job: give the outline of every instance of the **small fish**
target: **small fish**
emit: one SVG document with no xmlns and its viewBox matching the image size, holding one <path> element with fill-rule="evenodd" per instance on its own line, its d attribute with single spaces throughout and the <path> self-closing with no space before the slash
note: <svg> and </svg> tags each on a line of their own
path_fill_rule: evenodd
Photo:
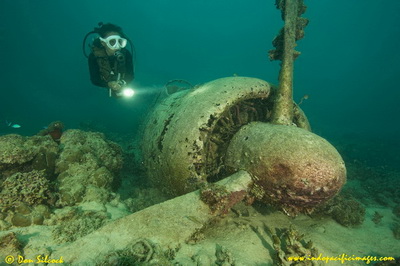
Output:
<svg viewBox="0 0 400 266">
<path fill-rule="evenodd" d="M 21 125 L 12 123 L 13 122 L 8 122 L 6 119 L 6 125 L 9 127 L 17 129 L 17 128 L 21 128 Z"/>
</svg>

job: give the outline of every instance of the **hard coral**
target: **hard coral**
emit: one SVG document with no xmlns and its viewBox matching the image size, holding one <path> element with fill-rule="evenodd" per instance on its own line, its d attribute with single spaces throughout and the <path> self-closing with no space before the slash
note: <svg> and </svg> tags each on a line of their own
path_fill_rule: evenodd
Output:
<svg viewBox="0 0 400 266">
<path fill-rule="evenodd" d="M 14 232 L 10 232 L 0 237 L 0 256 L 4 258 L 8 256 L 12 255 L 15 257 L 20 254 L 21 254 L 21 244 L 17 238 L 16 234 Z M 7 263 L 7 258 L 6 261 Z"/>
<path fill-rule="evenodd" d="M 30 149 L 26 143 L 27 138 L 16 134 L 9 134 L 11 135 L 0 136 L 0 171 L 7 165 L 16 164 L 22 164 L 27 162 L 33 159 L 34 155 L 35 155 L 34 150 Z"/>
<path fill-rule="evenodd" d="M 55 158 L 59 148 L 50 138 L 46 137 L 32 136 L 34 137 L 25 137 L 14 134 L 9 135 L 0 136 L 0 179 L 4 179 L 17 172 L 27 172 L 33 170 L 39 170 L 46 169 L 47 174 L 52 175 L 54 172 L 54 166 Z"/>
<path fill-rule="evenodd" d="M 58 177 L 60 193 L 60 198 L 59 205 L 64 206 L 69 205 L 73 205 L 82 201 L 98 201 L 103 202 L 107 200 L 109 192 L 111 192 L 111 187 L 114 177 L 122 167 L 122 149 L 116 144 L 106 140 L 102 134 L 94 132 L 86 132 L 79 130 L 68 130 L 61 137 L 60 142 L 62 151 L 56 163 L 56 172 L 60 174 Z"/>
<path fill-rule="evenodd" d="M 318 257 L 319 252 L 313 245 L 312 241 L 304 241 L 304 235 L 300 233 L 291 226 L 289 228 L 276 229 L 277 234 L 272 235 L 273 242 L 273 246 L 276 252 L 275 258 L 275 265 L 317 265 L 311 262 L 302 264 L 292 263 L 287 257 Z"/>
<path fill-rule="evenodd" d="M 350 227 L 351 226 L 361 225 L 365 218 L 365 207 L 351 196 L 347 195 L 345 196 L 339 195 L 324 205 L 318 208 L 313 215 L 323 214 L 331 216 L 335 221 L 344 226 Z"/>
<path fill-rule="evenodd" d="M 55 227 L 52 233 L 53 238 L 59 243 L 72 242 L 79 238 L 84 236 L 96 230 L 105 224 L 108 219 L 106 214 L 102 212 L 98 213 L 99 212 L 82 212 L 78 211 L 75 216 L 71 217 L 71 220 L 65 221 L 61 224 Z"/>
<path fill-rule="evenodd" d="M 26 173 L 17 173 L 9 177 L 2 183 L 1 187 L 2 189 L 0 193 L 0 210 L 7 210 L 19 205 L 20 203 L 24 203 L 30 206 L 35 206 L 44 203 L 46 203 L 54 198 L 54 196 L 50 189 L 50 184 L 43 171 L 34 170 Z"/>
<path fill-rule="evenodd" d="M 63 148 L 57 168 L 62 161 L 67 161 L 67 163 L 76 162 L 81 162 L 82 160 L 89 159 L 84 154 L 91 154 L 98 165 L 105 166 L 109 171 L 116 172 L 120 170 L 122 166 L 122 150 L 116 143 L 106 140 L 103 134 L 96 132 L 86 132 L 79 130 L 67 130 L 60 139 Z"/>
</svg>

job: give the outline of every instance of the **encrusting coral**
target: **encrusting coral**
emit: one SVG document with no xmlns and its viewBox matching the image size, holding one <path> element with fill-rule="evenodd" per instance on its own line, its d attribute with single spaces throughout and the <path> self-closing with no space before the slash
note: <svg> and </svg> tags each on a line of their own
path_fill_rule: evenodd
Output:
<svg viewBox="0 0 400 266">
<path fill-rule="evenodd" d="M 26 144 L 26 137 L 14 134 L 9 134 L 11 135 L 0 136 L 0 170 L 2 170 L 9 165 L 16 164 L 20 165 L 29 161 L 33 159 L 34 155 L 34 150 L 30 149 Z"/>
<path fill-rule="evenodd" d="M 107 201 L 115 175 L 122 168 L 122 150 L 118 145 L 105 139 L 103 134 L 94 132 L 86 132 L 79 130 L 67 130 L 60 139 L 61 153 L 56 163 L 56 173 L 59 174 L 57 179 L 59 186 L 59 190 L 60 198 L 57 205 L 64 206 L 70 206 L 83 201 L 94 201 L 103 202 Z"/>
<path fill-rule="evenodd" d="M 34 170 L 26 173 L 17 173 L 8 178 L 2 183 L 1 187 L 2 189 L 0 193 L 0 210 L 4 211 L 16 206 L 17 203 L 24 203 L 30 206 L 36 206 L 43 203 L 46 203 L 54 198 L 54 196 L 50 189 L 50 184 L 43 171 Z"/>
<path fill-rule="evenodd" d="M 19 172 L 9 177 L 1 184 L 0 201 L 0 211 L 6 215 L 5 220 L 15 226 L 28 226 L 32 224 L 42 224 L 46 215 L 48 217 L 48 206 L 54 205 L 55 199 L 55 195 L 51 189 L 51 185 L 45 174 L 45 170 L 34 170 L 29 172 L 23 173 Z"/>
<path fill-rule="evenodd" d="M 0 237 L 0 255 L 2 258 L 6 258 L 11 255 L 14 256 L 21 254 L 21 244 L 17 238 L 16 234 L 14 232 L 10 232 Z M 7 263 L 7 258 L 6 261 Z"/>
<path fill-rule="evenodd" d="M 53 230 L 52 233 L 53 238 L 59 243 L 72 242 L 79 238 L 88 234 L 96 230 L 106 223 L 107 219 L 107 214 L 103 212 L 99 212 L 89 211 L 85 212 L 78 210 L 72 209 L 70 217 L 61 224 L 56 226 Z"/>
<path fill-rule="evenodd" d="M 365 207 L 354 198 L 350 195 L 345 195 L 342 193 L 337 196 L 330 201 L 323 205 L 317 208 L 313 214 L 313 216 L 326 215 L 331 216 L 335 221 L 344 226 L 350 227 L 353 226 L 361 225 L 365 219 Z"/>
<path fill-rule="evenodd" d="M 311 240 L 307 242 L 304 239 L 304 235 L 300 233 L 291 226 L 289 228 L 277 229 L 277 234 L 272 235 L 273 242 L 273 246 L 276 252 L 275 263 L 274 265 L 319 265 L 319 263 L 315 261 L 297 262 L 290 261 L 288 258 L 291 257 L 318 257 L 319 251 L 313 246 L 313 242 Z"/>
<path fill-rule="evenodd" d="M 34 169 L 39 170 L 45 169 L 55 161 L 55 154 L 57 154 L 59 149 L 56 143 L 48 136 L 40 136 L 26 137 L 15 134 L 0 136 L 0 180 L 12 175 L 17 172 L 26 172 Z"/>
<path fill-rule="evenodd" d="M 60 143 L 54 142 L 54 137 L 50 135 L 26 137 L 14 134 L 0 136 L 0 230 L 4 230 L 14 226 L 29 226 L 33 224 L 43 224 L 56 207 L 72 206 L 83 201 L 93 201 L 104 203 L 110 198 L 115 177 L 122 166 L 122 150 L 117 144 L 106 140 L 101 133 L 91 132 L 86 132 L 79 130 L 68 130 L 60 136 Z M 55 126 L 63 126 L 57 122 Z"/>
</svg>

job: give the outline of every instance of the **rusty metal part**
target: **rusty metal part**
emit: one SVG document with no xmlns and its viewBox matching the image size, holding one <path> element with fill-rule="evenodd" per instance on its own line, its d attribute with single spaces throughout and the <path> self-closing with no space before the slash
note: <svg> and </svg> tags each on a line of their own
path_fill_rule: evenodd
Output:
<svg viewBox="0 0 400 266">
<path fill-rule="evenodd" d="M 308 212 L 321 203 L 333 197 L 341 188 L 346 180 L 346 170 L 343 160 L 334 147 L 321 137 L 301 128 L 257 122 L 253 122 L 241 128 L 230 141 L 225 160 L 228 172 L 235 172 L 240 169 L 244 169 L 251 174 L 256 185 L 262 188 L 265 193 L 262 200 L 267 203 L 279 205 L 289 214 L 296 214 L 300 212 Z"/>
<path fill-rule="evenodd" d="M 166 193 L 172 195 L 180 195 L 198 188 L 196 182 L 189 182 L 193 180 L 201 180 L 206 181 L 211 172 L 217 172 L 222 159 L 218 158 L 218 163 L 214 164 L 213 159 L 222 156 L 221 150 L 226 149 L 226 145 L 237 130 L 244 124 L 262 117 L 263 107 L 262 102 L 266 100 L 270 93 L 271 85 L 261 79 L 242 77 L 228 77 L 206 83 L 192 90 L 185 90 L 173 94 L 158 105 L 148 119 L 143 138 L 142 147 L 144 162 L 149 177 L 153 182 L 164 188 Z M 253 102 L 260 102 L 259 107 L 255 106 Z"/>
<path fill-rule="evenodd" d="M 276 124 L 289 125 L 293 124 L 294 109 L 293 104 L 293 75 L 294 61 L 300 53 L 294 50 L 297 40 L 303 38 L 304 34 L 304 28 L 309 23 L 307 19 L 300 17 L 307 9 L 302 0 L 277 0 L 275 5 L 282 10 L 282 18 L 285 22 L 284 26 L 273 41 L 273 45 L 277 49 L 269 51 L 270 60 L 281 60 L 282 62 L 279 77 L 279 93 L 276 94 L 274 101 L 276 102 L 275 107 L 272 113 L 272 123 Z"/>
<path fill-rule="evenodd" d="M 149 117 L 144 133 L 142 147 L 144 162 L 150 180 L 159 187 L 163 188 L 167 195 L 179 195 L 196 189 L 204 182 L 214 182 L 226 177 L 224 162 L 226 151 L 231 139 L 238 130 L 245 125 L 254 121 L 269 122 L 274 103 L 270 98 L 270 93 L 274 94 L 277 90 L 268 83 L 260 79 L 244 77 L 228 77 L 209 82 L 191 90 L 187 90 L 175 93 L 159 104 Z M 299 122 L 299 126 L 309 130 L 308 120 L 299 108 L 295 120 Z"/>
</svg>

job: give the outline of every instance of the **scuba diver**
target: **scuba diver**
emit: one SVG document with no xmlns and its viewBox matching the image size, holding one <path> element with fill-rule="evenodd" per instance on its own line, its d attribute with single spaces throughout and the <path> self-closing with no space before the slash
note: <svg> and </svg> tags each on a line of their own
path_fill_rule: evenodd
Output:
<svg viewBox="0 0 400 266">
<path fill-rule="evenodd" d="M 110 97 L 132 96 L 134 90 L 128 89 L 127 85 L 134 79 L 134 67 L 133 61 L 134 47 L 129 39 L 124 34 L 121 27 L 110 23 L 104 24 L 100 22 L 97 27 L 86 35 L 83 42 L 83 51 L 88 60 L 91 82 L 95 85 L 101 87 L 108 88 Z M 98 34 L 99 36 L 90 44 L 91 52 L 88 57 L 85 50 L 85 44 L 88 36 L 92 34 Z M 131 51 L 125 49 L 128 41 L 131 47 Z"/>
</svg>

